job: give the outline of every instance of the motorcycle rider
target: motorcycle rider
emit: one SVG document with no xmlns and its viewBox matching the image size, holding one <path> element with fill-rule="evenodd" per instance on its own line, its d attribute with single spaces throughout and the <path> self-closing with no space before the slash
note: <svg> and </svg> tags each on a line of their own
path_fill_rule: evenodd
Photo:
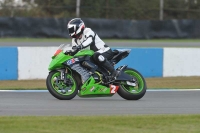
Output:
<svg viewBox="0 0 200 133">
<path fill-rule="evenodd" d="M 83 49 L 89 49 L 94 51 L 95 52 L 93 56 L 92 57 L 94 61 L 99 65 L 97 66 L 101 66 L 108 70 L 110 73 L 111 79 L 109 80 L 115 80 L 118 75 L 118 71 L 115 70 L 113 65 L 107 60 L 110 60 L 113 56 L 113 54 L 111 48 L 104 43 L 99 37 L 91 28 L 85 27 L 85 25 L 81 18 L 74 18 L 68 22 L 67 26 L 70 38 L 71 36 L 72 38 L 72 49 L 80 50 Z"/>
</svg>

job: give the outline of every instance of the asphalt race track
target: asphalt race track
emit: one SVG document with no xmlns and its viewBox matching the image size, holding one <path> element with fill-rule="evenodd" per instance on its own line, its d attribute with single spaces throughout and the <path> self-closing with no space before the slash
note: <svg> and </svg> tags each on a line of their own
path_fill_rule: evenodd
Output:
<svg viewBox="0 0 200 133">
<path fill-rule="evenodd" d="M 141 99 L 137 101 L 129 101 L 122 98 L 117 94 L 112 97 L 96 98 L 79 98 L 78 96 L 71 100 L 59 100 L 55 98 L 48 92 L 0 92 L 0 100 L 1 98 L 0 107 L 0 116 L 49 116 L 72 115 L 125 115 L 132 114 L 136 115 L 147 114 L 200 114 L 200 91 L 147 91 L 146 95 Z"/>
</svg>

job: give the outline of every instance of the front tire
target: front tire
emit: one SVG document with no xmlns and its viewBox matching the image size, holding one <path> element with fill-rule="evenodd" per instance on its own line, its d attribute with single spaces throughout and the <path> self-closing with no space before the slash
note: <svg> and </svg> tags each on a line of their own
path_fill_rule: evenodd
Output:
<svg viewBox="0 0 200 133">
<path fill-rule="evenodd" d="M 49 92 L 56 98 L 62 100 L 70 100 L 72 99 L 77 95 L 78 91 L 78 86 L 76 81 L 70 74 L 66 74 L 66 77 L 68 82 L 66 83 L 65 84 L 63 80 L 60 80 L 60 72 L 58 71 L 54 71 L 50 72 L 46 80 L 46 85 Z"/>
<path fill-rule="evenodd" d="M 122 71 L 123 72 L 135 78 L 136 80 L 136 85 L 135 87 L 133 86 L 128 85 L 123 81 L 120 82 L 118 93 L 121 97 L 127 100 L 138 100 L 140 99 L 145 95 L 147 87 L 146 84 L 144 77 L 136 70 L 131 68 L 127 68 Z"/>
</svg>

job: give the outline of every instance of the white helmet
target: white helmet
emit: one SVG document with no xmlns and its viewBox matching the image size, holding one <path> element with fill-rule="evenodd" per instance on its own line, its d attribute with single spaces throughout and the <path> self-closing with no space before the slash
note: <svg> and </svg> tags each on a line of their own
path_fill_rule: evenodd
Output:
<svg viewBox="0 0 200 133">
<path fill-rule="evenodd" d="M 85 26 L 84 22 L 79 18 L 75 18 L 69 21 L 67 26 L 69 34 L 72 38 L 79 38 L 82 34 L 84 30 Z"/>
</svg>

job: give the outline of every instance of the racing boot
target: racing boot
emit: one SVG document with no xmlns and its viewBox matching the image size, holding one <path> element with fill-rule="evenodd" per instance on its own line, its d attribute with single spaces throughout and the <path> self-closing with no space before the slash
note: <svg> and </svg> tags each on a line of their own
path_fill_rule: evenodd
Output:
<svg viewBox="0 0 200 133">
<path fill-rule="evenodd" d="M 114 67 L 110 62 L 106 60 L 103 64 L 102 62 L 103 67 L 107 69 L 111 74 L 110 75 L 109 81 L 113 81 L 116 80 L 117 76 L 118 78 L 119 72 L 118 71 L 114 69 Z"/>
</svg>

